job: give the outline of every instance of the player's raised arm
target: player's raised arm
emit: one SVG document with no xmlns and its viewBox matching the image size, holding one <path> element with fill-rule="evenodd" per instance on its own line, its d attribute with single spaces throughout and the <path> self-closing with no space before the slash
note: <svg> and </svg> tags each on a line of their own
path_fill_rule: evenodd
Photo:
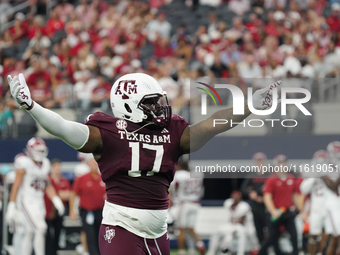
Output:
<svg viewBox="0 0 340 255">
<path fill-rule="evenodd" d="M 247 101 L 245 101 L 244 110 L 245 108 L 244 115 L 234 115 L 232 107 L 215 112 L 212 116 L 196 124 L 187 127 L 184 131 L 181 137 L 181 145 L 182 153 L 188 153 L 196 151 L 203 147 L 208 141 L 218 134 L 226 131 L 236 126 L 235 124 L 242 121 L 251 114 L 250 110 L 249 110 Z M 273 84 L 265 88 L 256 91 L 253 96 L 253 105 L 255 109 L 260 110 L 264 110 L 272 105 L 272 95 L 273 89 L 281 85 L 282 81 L 278 81 Z M 214 119 L 219 119 L 228 120 L 227 124 L 221 125 L 214 125 Z M 231 122 L 233 125 L 231 126 Z"/>
<path fill-rule="evenodd" d="M 35 120 L 49 133 L 59 138 L 72 147 L 77 150 L 88 153 L 95 153 L 100 152 L 102 145 L 101 135 L 98 128 L 63 119 L 60 115 L 50 110 L 44 108 L 32 100 L 29 89 L 24 78 L 23 74 L 19 74 L 19 77 L 15 76 L 13 79 L 9 74 L 8 79 L 12 96 L 19 104 L 21 109 L 26 109 Z"/>
</svg>

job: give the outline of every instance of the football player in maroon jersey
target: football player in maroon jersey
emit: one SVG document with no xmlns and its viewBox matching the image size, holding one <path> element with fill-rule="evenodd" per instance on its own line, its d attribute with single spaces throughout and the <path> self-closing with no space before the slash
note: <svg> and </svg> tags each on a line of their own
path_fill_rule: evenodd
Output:
<svg viewBox="0 0 340 255">
<path fill-rule="evenodd" d="M 208 118 L 194 125 L 189 125 L 180 115 L 171 115 L 171 108 L 167 101 L 166 92 L 162 90 L 158 82 L 150 76 L 141 73 L 123 75 L 112 85 L 110 101 L 114 117 L 100 112 L 90 115 L 85 125 L 75 122 L 65 120 L 56 113 L 42 107 L 31 99 L 30 93 L 22 74 L 17 77 L 8 76 L 11 92 L 22 109 L 26 109 L 39 124 L 48 132 L 61 139 L 69 145 L 79 151 L 93 154 L 98 163 L 102 176 L 102 180 L 106 183 L 107 198 L 103 211 L 103 218 L 99 238 L 101 255 L 152 254 L 170 255 L 166 221 L 168 205 L 168 193 L 169 185 L 173 178 L 177 161 L 181 155 L 198 150 L 217 134 L 228 130 L 232 127 L 226 124 L 213 127 L 213 119 L 225 119 L 240 122 L 251 114 L 246 103 L 244 115 L 233 115 L 233 109 L 229 108 L 218 111 Z M 253 94 L 253 107 L 260 110 L 272 105 L 272 89 L 282 83 L 278 82 L 271 86 L 257 91 Z M 162 99 L 166 104 L 161 104 Z"/>
</svg>

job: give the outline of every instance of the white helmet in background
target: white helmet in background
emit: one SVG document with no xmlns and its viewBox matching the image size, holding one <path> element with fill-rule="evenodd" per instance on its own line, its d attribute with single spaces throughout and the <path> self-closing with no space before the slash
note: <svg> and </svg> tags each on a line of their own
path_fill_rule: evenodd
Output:
<svg viewBox="0 0 340 255">
<path fill-rule="evenodd" d="M 26 148 L 26 152 L 27 156 L 37 162 L 42 162 L 44 158 L 46 158 L 48 154 L 48 149 L 43 139 L 34 137 L 27 142 Z"/>
<path fill-rule="evenodd" d="M 158 82 L 151 76 L 141 73 L 135 73 L 133 74 L 128 74 L 121 77 L 114 83 L 111 90 L 110 99 L 111 106 L 113 113 L 116 118 L 121 118 L 136 123 L 152 123 L 160 127 L 166 126 L 170 123 L 171 117 L 171 108 L 168 102 L 166 94 L 162 89 Z"/>
<path fill-rule="evenodd" d="M 312 163 L 313 165 L 320 164 L 328 164 L 329 162 L 328 154 L 327 151 L 323 150 L 319 150 L 315 152 L 312 159 Z"/>
<path fill-rule="evenodd" d="M 334 141 L 330 143 L 329 143 L 327 147 L 327 150 L 329 158 L 331 162 L 331 163 L 335 164 L 339 164 L 340 162 L 340 142 L 338 141 Z"/>
</svg>

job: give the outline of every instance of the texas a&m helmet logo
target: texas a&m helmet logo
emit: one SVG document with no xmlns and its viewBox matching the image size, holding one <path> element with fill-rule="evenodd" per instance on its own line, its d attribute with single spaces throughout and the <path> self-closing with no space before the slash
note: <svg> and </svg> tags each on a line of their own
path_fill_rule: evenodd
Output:
<svg viewBox="0 0 340 255">
<path fill-rule="evenodd" d="M 115 92 L 115 95 L 122 95 L 122 98 L 127 100 L 129 94 L 137 94 L 137 87 L 136 80 L 123 80 L 121 81 L 120 81 Z M 128 95 L 126 95 L 127 93 Z"/>
</svg>

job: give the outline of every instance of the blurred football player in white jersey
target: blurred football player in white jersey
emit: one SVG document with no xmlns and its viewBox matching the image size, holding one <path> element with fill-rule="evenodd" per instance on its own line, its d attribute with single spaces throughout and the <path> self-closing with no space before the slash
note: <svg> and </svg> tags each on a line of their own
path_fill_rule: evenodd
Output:
<svg viewBox="0 0 340 255">
<path fill-rule="evenodd" d="M 310 255 L 316 255 L 320 249 L 318 247 L 322 237 L 321 235 L 324 228 L 327 234 L 331 234 L 331 230 L 329 224 L 326 224 L 327 218 L 327 213 L 325 205 L 325 198 L 326 186 L 324 182 L 321 178 L 306 178 L 300 185 L 300 190 L 302 194 L 306 195 L 310 194 L 310 201 L 309 226 L 308 251 Z M 320 166 L 329 164 L 328 153 L 324 150 L 319 150 L 313 154 L 313 158 L 311 163 L 315 169 Z M 319 176 L 314 177 L 321 177 L 320 173 Z"/>
<path fill-rule="evenodd" d="M 51 200 L 60 215 L 64 214 L 64 206 L 62 201 L 57 195 L 55 190 L 49 182 L 48 176 L 50 168 L 50 162 L 47 158 L 48 150 L 45 143 L 42 139 L 33 137 L 27 142 L 25 154 L 19 154 L 15 159 L 14 165 L 16 169 L 16 173 L 15 180 L 12 186 L 8 208 L 6 214 L 6 219 L 9 224 L 18 224 L 18 218 L 22 229 L 20 234 L 22 238 L 16 238 L 15 246 L 21 246 L 21 253 L 16 255 L 31 255 L 33 247 L 35 255 L 45 255 L 45 234 L 47 227 L 45 220 L 45 216 L 44 191 Z"/>
<path fill-rule="evenodd" d="M 327 187 L 325 189 L 325 204 L 331 227 L 332 232 L 332 236 L 330 244 L 327 251 L 327 255 L 334 255 L 340 243 L 340 208 L 340 195 L 339 197 L 340 189 L 339 167 L 340 159 L 340 141 L 332 141 L 327 147 L 328 156 L 332 167 L 328 167 L 328 175 L 323 177 L 322 178 Z"/>
<path fill-rule="evenodd" d="M 173 182 L 171 185 L 172 202 L 177 205 L 177 211 L 175 217 L 176 221 L 176 225 L 179 231 L 178 240 L 178 255 L 186 255 L 185 246 L 185 235 L 186 231 L 195 239 L 196 245 L 201 254 L 204 254 L 205 248 L 204 244 L 194 230 L 194 226 L 196 222 L 197 215 L 200 208 L 200 202 L 199 202 L 202 197 L 204 192 L 203 183 L 203 178 L 199 177 L 191 178 L 188 163 L 184 160 L 180 160 L 177 166 Z"/>
<path fill-rule="evenodd" d="M 208 254 L 211 255 L 219 254 L 219 251 L 226 252 L 230 251 L 232 247 L 232 241 L 234 237 L 237 237 L 237 255 L 244 255 L 246 251 L 246 246 L 250 245 L 253 249 L 257 249 L 259 247 L 252 215 L 251 208 L 248 203 L 242 201 L 242 197 L 241 192 L 235 191 L 231 194 L 231 198 L 227 199 L 224 203 L 224 208 L 226 209 L 226 213 L 227 223 L 223 225 L 218 229 L 216 233 L 211 236 L 209 244 L 209 249 Z M 247 244 L 247 238 L 250 238 L 251 244 Z"/>
</svg>

